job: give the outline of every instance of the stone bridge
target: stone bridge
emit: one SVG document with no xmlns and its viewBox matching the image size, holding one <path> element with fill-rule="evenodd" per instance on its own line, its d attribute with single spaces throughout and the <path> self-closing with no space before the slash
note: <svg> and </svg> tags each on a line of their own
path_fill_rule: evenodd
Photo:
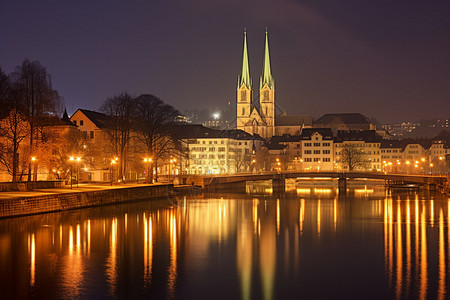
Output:
<svg viewBox="0 0 450 300">
<path fill-rule="evenodd" d="M 179 175 L 180 184 L 195 184 L 215 191 L 239 189 L 240 190 L 245 189 L 246 181 L 253 181 L 272 180 L 273 192 L 284 191 L 286 179 L 319 178 L 334 178 L 338 179 L 338 186 L 341 191 L 346 189 L 346 183 L 348 179 L 371 179 L 384 180 L 387 186 L 391 186 L 401 184 L 415 184 L 423 186 L 430 190 L 435 190 L 437 186 L 441 186 L 447 181 L 446 177 L 439 176 L 423 175 L 389 174 L 366 172 L 287 172 L 277 173 L 270 172 L 266 173 L 251 173 L 232 175 Z"/>
</svg>

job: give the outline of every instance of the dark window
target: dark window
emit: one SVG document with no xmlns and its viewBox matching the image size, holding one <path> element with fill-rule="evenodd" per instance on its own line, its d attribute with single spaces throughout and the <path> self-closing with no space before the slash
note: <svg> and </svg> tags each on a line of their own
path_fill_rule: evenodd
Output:
<svg viewBox="0 0 450 300">
<path fill-rule="evenodd" d="M 83 120 L 80 120 L 80 126 L 83 126 L 84 125 Z"/>
<path fill-rule="evenodd" d="M 246 91 L 245 90 L 241 90 L 241 101 L 246 101 Z"/>
<path fill-rule="evenodd" d="M 94 131 L 90 131 L 90 139 L 94 139 Z"/>
</svg>

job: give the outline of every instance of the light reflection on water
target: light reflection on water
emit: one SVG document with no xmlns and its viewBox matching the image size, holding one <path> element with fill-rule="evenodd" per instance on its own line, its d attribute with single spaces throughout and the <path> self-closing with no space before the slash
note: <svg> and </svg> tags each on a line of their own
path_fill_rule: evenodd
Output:
<svg viewBox="0 0 450 300">
<path fill-rule="evenodd" d="M 213 196 L 180 198 L 176 206 L 170 201 L 154 201 L 5 220 L 0 220 L 0 287 L 6 298 L 76 298 L 93 297 L 195 299 L 282 299 L 301 295 L 305 298 L 415 298 L 420 299 L 433 298 L 444 299 L 448 297 L 448 266 L 450 250 L 450 200 L 443 195 L 405 192 L 391 194 L 378 186 L 363 186 L 350 190 L 347 197 L 340 196 L 334 188 L 314 187 L 303 187 L 292 195 L 268 196 L 229 195 L 222 197 Z"/>
</svg>

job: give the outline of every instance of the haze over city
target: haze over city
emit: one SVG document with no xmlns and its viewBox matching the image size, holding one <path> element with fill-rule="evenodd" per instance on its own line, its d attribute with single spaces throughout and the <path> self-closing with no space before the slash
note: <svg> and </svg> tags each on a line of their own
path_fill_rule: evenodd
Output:
<svg viewBox="0 0 450 300">
<path fill-rule="evenodd" d="M 105 99 L 124 91 L 134 94 L 153 93 L 181 111 L 194 108 L 221 108 L 236 101 L 236 82 L 241 66 L 243 29 L 247 27 L 251 76 L 256 83 L 261 72 L 265 26 L 269 31 L 272 70 L 276 81 L 277 105 L 291 113 L 311 115 L 315 117 L 332 112 L 359 112 L 383 122 L 389 122 L 427 118 L 445 117 L 450 108 L 450 84 L 450 41 L 450 3 L 446 1 L 421 2 L 349 1 L 188 1 L 153 2 L 139 1 L 79 1 L 75 2 L 43 1 L 7 1 L 0 2 L 0 66 L 5 73 L 9 73 L 26 58 L 40 61 L 52 76 L 53 86 L 64 98 L 69 114 L 80 108 L 97 110 Z"/>
</svg>

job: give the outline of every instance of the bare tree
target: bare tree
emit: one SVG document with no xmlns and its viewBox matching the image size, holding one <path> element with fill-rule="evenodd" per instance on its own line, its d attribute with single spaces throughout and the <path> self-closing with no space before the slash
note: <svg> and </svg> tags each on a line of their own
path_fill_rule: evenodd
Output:
<svg viewBox="0 0 450 300">
<path fill-rule="evenodd" d="M 4 118 L 3 117 L 8 115 L 10 108 L 11 101 L 10 96 L 10 81 L 8 77 L 0 68 L 0 118 Z"/>
<path fill-rule="evenodd" d="M 19 103 L 29 123 L 29 142 L 30 156 L 34 153 L 35 149 L 38 145 L 38 130 L 41 125 L 42 118 L 51 115 L 57 115 L 58 109 L 61 108 L 62 99 L 55 90 L 52 89 L 51 78 L 44 67 L 37 61 L 31 62 L 26 58 L 21 65 L 16 67 L 16 71 L 11 74 L 12 87 L 16 103 Z M 29 176 L 31 174 L 31 164 L 29 163 L 28 172 Z M 31 181 L 31 176 L 28 177 L 28 181 Z"/>
<path fill-rule="evenodd" d="M 145 146 L 145 150 L 150 158 L 151 157 L 154 163 L 151 167 L 149 177 L 151 183 L 153 180 L 153 168 L 157 168 L 158 159 L 162 159 L 171 155 L 182 148 L 182 144 L 173 136 L 173 127 L 175 124 L 175 118 L 180 114 L 176 109 L 169 105 L 164 103 L 161 99 L 153 95 L 145 94 L 136 98 L 137 108 L 136 121 L 138 125 L 137 128 L 139 135 L 138 135 Z"/>
<path fill-rule="evenodd" d="M 362 149 L 353 144 L 343 144 L 342 150 L 338 153 L 338 160 L 350 171 L 358 169 L 366 169 L 369 163 L 365 156 L 365 155 Z"/>
<path fill-rule="evenodd" d="M 126 173 L 128 151 L 133 129 L 134 129 L 134 120 L 136 113 L 136 103 L 132 96 L 125 92 L 119 95 L 107 99 L 99 109 L 109 117 L 105 122 L 107 135 L 110 141 L 112 155 L 117 155 L 119 159 L 119 177 L 123 180 Z"/>
<path fill-rule="evenodd" d="M 19 151 L 25 139 L 29 134 L 29 123 L 24 115 L 18 109 L 11 109 L 8 116 L 2 119 L 0 123 L 0 135 L 3 137 L 0 141 L 0 163 L 12 177 L 12 182 L 17 182 L 20 176 L 19 176 L 18 172 L 20 161 L 24 162 L 24 157 L 27 158 L 28 151 L 22 151 L 22 156 L 19 158 Z"/>
</svg>

